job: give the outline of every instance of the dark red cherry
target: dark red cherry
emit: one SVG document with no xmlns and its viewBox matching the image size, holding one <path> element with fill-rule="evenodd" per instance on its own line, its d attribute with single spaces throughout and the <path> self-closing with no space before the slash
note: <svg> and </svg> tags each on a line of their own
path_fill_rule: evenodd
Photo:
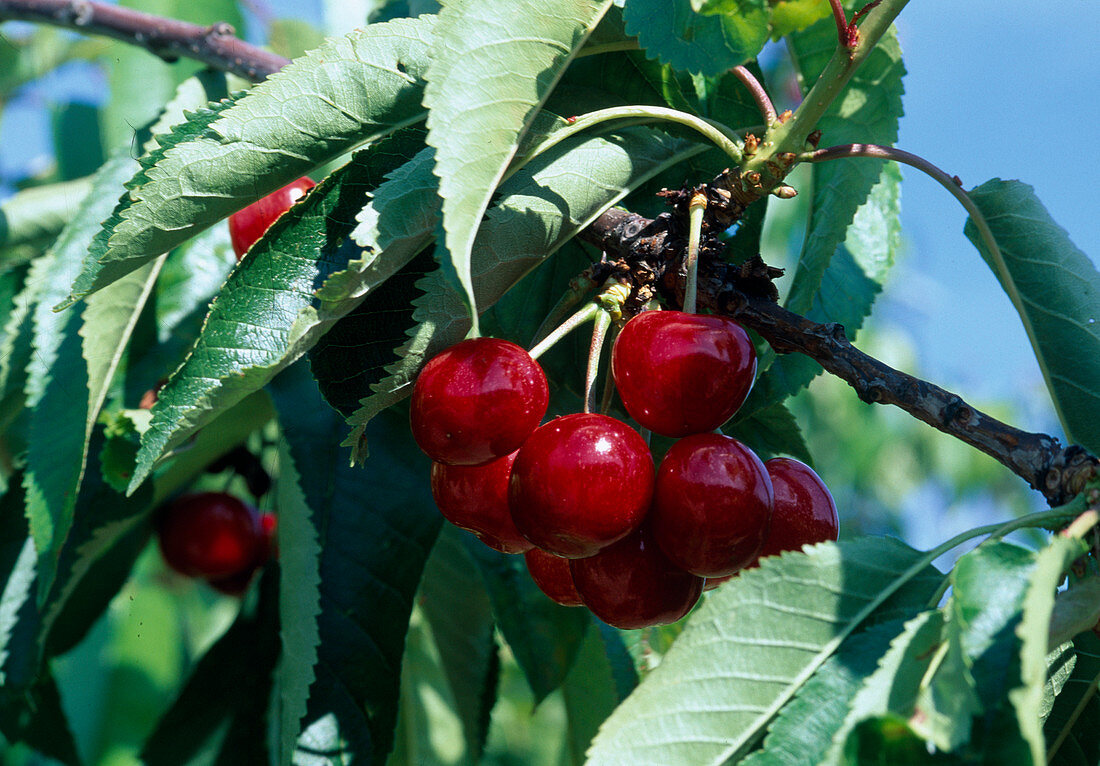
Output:
<svg viewBox="0 0 1100 766">
<path fill-rule="evenodd" d="M 642 426 L 662 435 L 677 437 L 713 431 L 732 416 L 745 400 L 752 386 L 756 369 L 756 354 L 748 335 L 735 321 L 726 317 L 683 313 L 678 311 L 646 311 L 630 320 L 616 338 L 612 356 L 612 373 L 622 401 L 628 413 Z"/>
<path fill-rule="evenodd" d="M 477 338 L 461 342 L 437 355 L 426 364 L 418 376 L 412 395 L 410 418 L 412 433 L 419 447 L 434 461 L 451 465 L 479 465 L 509 454 L 520 447 L 545 415 L 549 399 L 548 383 L 542 369 L 525 350 L 510 341 L 492 338 Z"/>
<path fill-rule="evenodd" d="M 674 622 L 687 614 L 699 599 L 705 579 L 688 573 L 677 567 L 663 554 L 653 540 L 646 526 L 590 557 L 569 561 L 574 583 L 583 603 L 601 620 L 617 628 L 632 629 Z"/>
<path fill-rule="evenodd" d="M 773 489 L 767 472 L 756 454 L 737 440 L 718 434 L 699 434 L 676 441 L 665 455 L 658 470 L 651 518 L 654 537 L 665 554 L 679 567 L 703 577 L 719 577 L 734 573 L 753 561 L 761 549 L 767 534 L 773 506 Z"/>
<path fill-rule="evenodd" d="M 264 234 L 274 221 L 289 209 L 316 184 L 306 176 L 292 182 L 233 214 L 229 219 L 229 229 L 233 248 L 238 260 L 242 258 L 249 248 Z"/>
<path fill-rule="evenodd" d="M 275 538 L 277 523 L 277 518 L 272 512 L 260 513 L 258 519 L 260 530 L 260 539 L 255 559 L 252 564 L 238 572 L 223 578 L 216 578 L 209 580 L 209 584 L 216 590 L 226 595 L 237 597 L 243 595 L 251 583 L 257 571 L 277 556 L 277 550 Z"/>
<path fill-rule="evenodd" d="M 581 606 L 582 602 L 573 581 L 568 559 L 559 557 L 536 548 L 530 548 L 524 555 L 528 570 L 535 583 L 543 593 L 556 602 L 565 606 Z"/>
<path fill-rule="evenodd" d="M 263 533 L 258 514 L 239 499 L 224 493 L 207 492 L 182 496 L 162 511 L 158 526 L 158 540 L 165 560 L 171 567 L 188 576 L 216 579 L 235 575 L 253 566 L 263 548 Z"/>
<path fill-rule="evenodd" d="M 814 470 L 802 462 L 789 458 L 775 458 L 765 462 L 764 466 L 770 476 L 774 492 L 774 508 L 770 530 L 758 558 L 779 554 L 784 551 L 799 550 L 806 544 L 837 540 L 839 535 L 839 521 L 836 505 L 827 487 Z"/>
<path fill-rule="evenodd" d="M 503 553 L 522 553 L 531 549 L 532 545 L 516 528 L 509 509 L 508 488 L 510 474 L 517 452 L 478 466 L 458 466 L 433 462 L 431 470 L 431 491 L 441 514 L 454 525 L 472 532 L 487 545 Z"/>
<path fill-rule="evenodd" d="M 604 415 L 579 413 L 556 418 L 535 430 L 521 448 L 514 464 L 509 491 L 510 506 L 516 526 L 527 539 L 543 550 L 569 559 L 589 556 L 625 536 L 640 525 L 648 510 L 653 492 L 653 461 L 644 439 L 625 423 Z"/>
</svg>

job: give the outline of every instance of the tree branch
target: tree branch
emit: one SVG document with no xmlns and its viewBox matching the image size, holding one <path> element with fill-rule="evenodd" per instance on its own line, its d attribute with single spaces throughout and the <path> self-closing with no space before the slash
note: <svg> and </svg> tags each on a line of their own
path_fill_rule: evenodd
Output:
<svg viewBox="0 0 1100 766">
<path fill-rule="evenodd" d="M 169 62 L 185 57 L 194 59 L 216 69 L 232 73 L 252 81 L 261 80 L 282 68 L 289 60 L 235 38 L 233 26 L 223 22 L 206 27 L 144 13 L 127 8 L 88 0 L 0 0 L 0 21 L 17 20 L 55 25 L 89 34 L 106 36 L 142 47 Z"/>
<path fill-rule="evenodd" d="M 725 245 L 710 237 L 702 249 L 698 278 L 698 306 L 733 317 L 765 338 L 778 353 L 800 352 L 816 360 L 825 370 L 847 382 L 865 402 L 894 405 L 927 424 L 992 456 L 1043 494 L 1054 507 L 1077 495 L 1096 471 L 1097 459 L 1078 446 L 1062 447 L 1056 437 L 1023 431 L 985 414 L 952 392 L 893 368 L 853 347 L 840 324 L 820 324 L 778 306 L 770 280 L 777 273 L 759 261 L 736 267 L 718 258 Z M 683 234 L 675 216 L 666 213 L 653 220 L 622 210 L 609 210 L 581 233 L 581 237 L 624 261 L 626 271 L 637 281 L 652 283 L 673 303 L 682 303 L 685 279 L 682 273 Z"/>
</svg>

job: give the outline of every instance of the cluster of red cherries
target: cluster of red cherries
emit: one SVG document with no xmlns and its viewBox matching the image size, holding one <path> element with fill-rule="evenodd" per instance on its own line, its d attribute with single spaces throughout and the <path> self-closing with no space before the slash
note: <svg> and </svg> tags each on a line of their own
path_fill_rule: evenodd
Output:
<svg viewBox="0 0 1100 766">
<path fill-rule="evenodd" d="M 415 383 L 410 414 L 412 433 L 420 448 L 432 459 L 431 488 L 442 516 L 500 552 L 524 554 L 533 580 L 551 599 L 566 605 L 584 605 L 607 624 L 629 629 L 677 621 L 693 608 L 705 587 L 726 580 L 765 556 L 838 537 L 837 509 L 828 490 L 812 468 L 786 457 L 762 462 L 745 444 L 715 431 L 744 403 L 755 377 L 756 353 L 744 329 L 727 317 L 647 310 L 625 324 L 612 350 L 612 375 L 626 412 L 646 430 L 676 439 L 656 470 L 648 444 L 639 432 L 618 419 L 603 414 L 571 413 L 540 425 L 548 406 L 548 384 L 542 368 L 523 348 L 503 339 L 479 338 L 463 341 L 428 361 Z"/>
<path fill-rule="evenodd" d="M 227 595 L 239 596 L 245 592 L 257 571 L 275 556 L 274 538 L 277 522 L 274 514 L 258 511 L 235 496 L 222 492 L 202 492 L 183 495 L 160 510 L 157 529 L 159 546 L 164 559 L 171 568 L 188 577 L 204 579 L 215 589 Z"/>
</svg>

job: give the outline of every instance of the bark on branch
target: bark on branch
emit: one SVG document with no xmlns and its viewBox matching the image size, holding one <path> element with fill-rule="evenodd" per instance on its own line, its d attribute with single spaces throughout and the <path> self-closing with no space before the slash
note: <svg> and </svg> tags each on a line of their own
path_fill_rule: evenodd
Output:
<svg viewBox="0 0 1100 766">
<path fill-rule="evenodd" d="M 144 13 L 127 8 L 88 0 L 0 0 L 0 21 L 15 20 L 50 24 L 90 34 L 106 36 L 142 47 L 167 61 L 174 61 L 182 57 L 196 59 L 213 68 L 235 74 L 252 81 L 259 81 L 282 68 L 289 60 L 249 44 L 236 37 L 232 26 L 223 22 L 206 27 Z"/>
</svg>

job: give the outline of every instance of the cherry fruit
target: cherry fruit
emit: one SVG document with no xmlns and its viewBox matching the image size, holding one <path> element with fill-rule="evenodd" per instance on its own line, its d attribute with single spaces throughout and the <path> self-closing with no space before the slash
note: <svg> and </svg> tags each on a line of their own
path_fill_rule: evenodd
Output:
<svg viewBox="0 0 1100 766">
<path fill-rule="evenodd" d="M 756 369 L 756 354 L 748 335 L 735 321 L 726 317 L 692 314 L 676 311 L 647 311 L 636 316 L 625 325 L 615 341 L 612 356 L 612 374 L 626 411 L 642 426 L 664 436 L 677 437 L 713 431 L 732 416 L 745 400 L 752 386 Z"/>
<path fill-rule="evenodd" d="M 770 478 L 759 458 L 741 442 L 721 434 L 698 434 L 678 440 L 667 452 L 658 469 L 651 517 L 654 537 L 664 553 L 679 567 L 700 576 L 717 578 L 733 573 L 754 561 L 766 538 L 773 509 L 774 497 Z"/>
<path fill-rule="evenodd" d="M 449 465 L 433 462 L 431 470 L 431 491 L 442 516 L 456 526 L 472 532 L 487 545 L 503 553 L 522 553 L 531 549 L 533 545 L 520 534 L 514 523 L 509 509 L 508 488 L 512 468 L 517 452 L 480 465 L 474 466 Z"/>
<path fill-rule="evenodd" d="M 827 487 L 813 469 L 800 461 L 789 458 L 775 458 L 765 462 L 764 466 L 770 476 L 774 492 L 774 508 L 770 530 L 758 558 L 779 554 L 784 551 L 801 549 L 803 545 L 839 539 L 839 521 L 836 505 Z"/>
<path fill-rule="evenodd" d="M 510 506 L 516 526 L 527 539 L 543 550 L 568 558 L 586 557 L 622 538 L 639 526 L 649 509 L 653 491 L 653 461 L 644 439 L 625 423 L 605 415 L 578 413 L 557 418 L 535 429 L 520 450 L 513 467 L 509 491 Z"/>
<path fill-rule="evenodd" d="M 591 557 L 573 560 L 569 564 L 575 585 L 583 603 L 599 618 L 610 625 L 626 630 L 674 622 L 687 614 L 699 599 L 705 580 L 677 567 L 664 555 L 655 543 L 647 528 L 643 527 Z"/>
<path fill-rule="evenodd" d="M 536 548 L 531 548 L 524 555 L 528 570 L 535 583 L 543 593 L 556 602 L 565 606 L 581 606 L 582 601 L 574 583 L 568 559 L 556 556 Z"/>
<path fill-rule="evenodd" d="M 258 521 L 260 528 L 260 539 L 255 561 L 240 571 L 227 577 L 211 579 L 209 583 L 214 589 L 226 595 L 239 597 L 246 591 L 257 571 L 276 556 L 275 532 L 277 525 L 277 518 L 272 512 L 259 513 Z"/>
<path fill-rule="evenodd" d="M 492 338 L 477 338 L 463 341 L 437 355 L 424 366 L 417 379 L 412 395 L 410 418 L 413 436 L 420 448 L 435 461 L 451 465 L 479 465 L 509 454 L 518 449 L 539 424 L 548 407 L 549 391 L 544 371 L 525 350 L 510 341 Z"/>
<path fill-rule="evenodd" d="M 247 251 L 267 230 L 275 220 L 288 210 L 316 184 L 307 177 L 302 177 L 279 189 L 231 215 L 229 219 L 229 228 L 232 246 L 239 262 Z"/>
<path fill-rule="evenodd" d="M 264 535 L 259 515 L 241 500 L 224 493 L 206 492 L 182 496 L 164 509 L 159 520 L 158 539 L 164 559 L 171 567 L 184 575 L 214 580 L 229 577 L 253 568 L 264 552 Z"/>
</svg>

